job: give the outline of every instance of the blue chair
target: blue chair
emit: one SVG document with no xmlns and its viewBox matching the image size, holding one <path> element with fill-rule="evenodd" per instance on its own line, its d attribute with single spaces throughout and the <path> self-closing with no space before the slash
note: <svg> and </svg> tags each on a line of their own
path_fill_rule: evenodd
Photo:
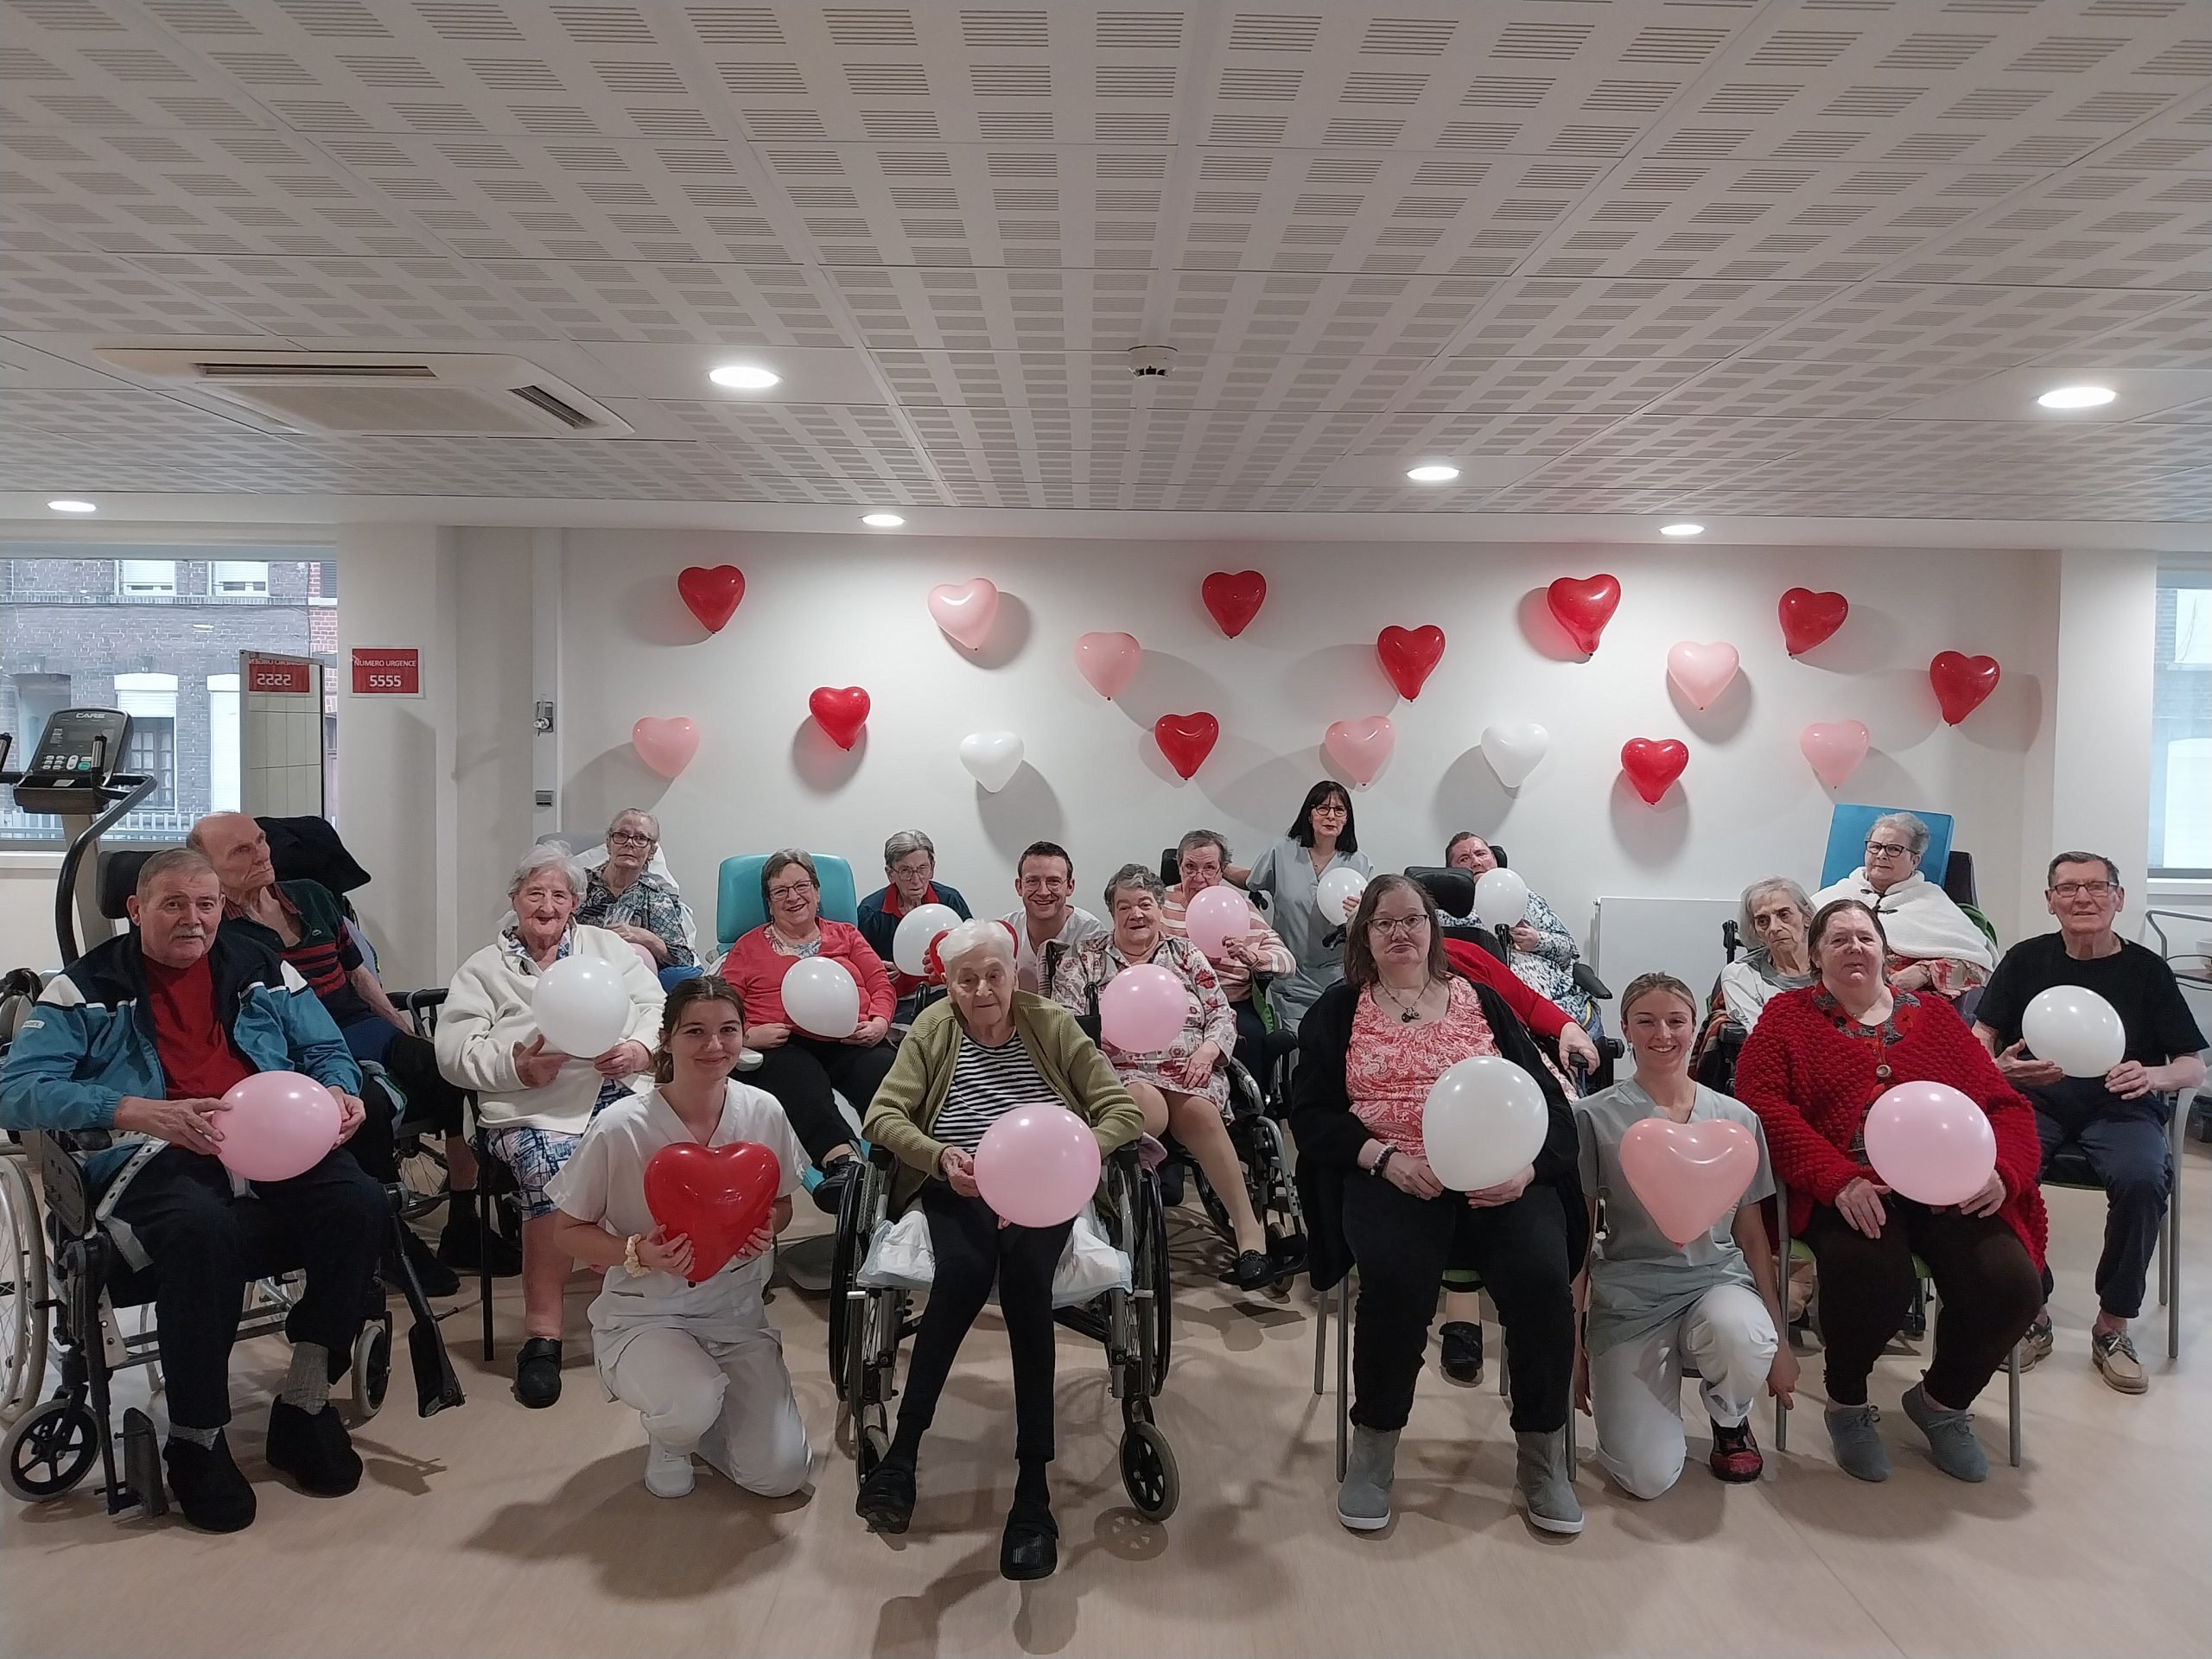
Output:
<svg viewBox="0 0 2212 1659">
<path fill-rule="evenodd" d="M 724 859 L 719 868 L 715 931 L 721 950 L 726 952 L 737 938 L 767 921 L 761 891 L 761 872 L 766 855 L 748 855 Z M 851 865 L 842 856 L 810 852 L 820 884 L 820 914 L 823 918 L 856 925 L 858 897 Z"/>
</svg>

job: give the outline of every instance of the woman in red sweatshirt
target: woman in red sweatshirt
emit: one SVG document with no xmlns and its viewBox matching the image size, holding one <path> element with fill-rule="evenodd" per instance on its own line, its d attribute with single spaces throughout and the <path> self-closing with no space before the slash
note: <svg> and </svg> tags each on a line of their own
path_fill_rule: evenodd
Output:
<svg viewBox="0 0 2212 1659">
<path fill-rule="evenodd" d="M 2033 1113 L 1942 998 L 1891 987 L 1883 972 L 1886 943 L 1878 918 L 1860 901 L 1842 899 L 1821 908 L 1808 933 L 1815 984 L 1772 998 L 1745 1046 L 1734 1079 L 1735 1096 L 1759 1113 L 1777 1178 L 1789 1188 L 1792 1233 L 1805 1238 L 1815 1255 L 1826 1365 L 1827 1423 L 1840 1466 L 1859 1478 L 1878 1482 L 1890 1472 L 1866 1386 L 1874 1362 L 1904 1324 L 1915 1287 L 1914 1255 L 1927 1263 L 1941 1303 L 1930 1364 L 1901 1403 L 1928 1439 L 1937 1465 L 1961 1480 L 1986 1479 L 1987 1465 L 1967 1411 L 2037 1313 L 2048 1221 L 2037 1185 L 2040 1153 Z M 1872 1172 L 1864 1148 L 1863 1127 L 1871 1104 L 1893 1085 L 1914 1080 L 1946 1084 L 1974 1099 L 1988 1116 L 1997 1143 L 1996 1170 L 1982 1191 L 1956 1207 L 1931 1208 L 1895 1195 Z"/>
</svg>

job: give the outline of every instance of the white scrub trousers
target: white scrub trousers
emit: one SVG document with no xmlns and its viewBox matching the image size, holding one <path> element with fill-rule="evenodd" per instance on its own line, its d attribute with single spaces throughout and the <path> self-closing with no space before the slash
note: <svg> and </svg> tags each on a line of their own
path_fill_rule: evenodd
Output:
<svg viewBox="0 0 2212 1659">
<path fill-rule="evenodd" d="M 648 1437 L 671 1452 L 696 1452 L 738 1486 L 764 1497 L 781 1497 L 798 1491 L 807 1479 L 811 1451 L 773 1329 L 748 1333 L 741 1341 L 704 1341 L 683 1329 L 650 1325 L 633 1330 L 605 1379 L 619 1398 L 640 1412 Z"/>
<path fill-rule="evenodd" d="M 1677 1320 L 1640 1338 L 1619 1343 L 1592 1357 L 1589 1363 L 1591 1400 L 1598 1433 L 1597 1459 L 1627 1492 L 1640 1498 L 1657 1498 L 1678 1480 L 1686 1458 L 1686 1436 L 1681 1417 L 1681 1385 L 1686 1361 L 1700 1373 L 1701 1395 L 1711 1419 L 1726 1428 L 1745 1422 L 1768 1375 L 1777 1345 L 1777 1332 L 1758 1293 L 1740 1285 L 1723 1283 L 1710 1289 Z"/>
</svg>

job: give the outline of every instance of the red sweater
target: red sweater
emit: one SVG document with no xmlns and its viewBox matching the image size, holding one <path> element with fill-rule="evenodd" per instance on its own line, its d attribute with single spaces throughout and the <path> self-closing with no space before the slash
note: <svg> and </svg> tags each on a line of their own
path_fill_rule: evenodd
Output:
<svg viewBox="0 0 2212 1659">
<path fill-rule="evenodd" d="M 1802 1235 L 1815 1204 L 1831 1205 L 1847 1182 L 1874 1173 L 1850 1154 L 1872 1103 L 1891 1086 L 1908 1081 L 1933 1081 L 1955 1088 L 1979 1103 L 1989 1118 L 1996 1141 L 1996 1167 L 2008 1194 L 1999 1215 L 2021 1239 L 2039 1269 L 2044 1259 L 2049 1223 L 2038 1187 L 2041 1153 L 2033 1109 L 2005 1081 L 1967 1027 L 1942 998 L 1899 994 L 1897 1010 L 1885 1034 L 1849 1035 L 1821 1004 L 1826 999 L 1818 986 L 1778 995 L 1765 1005 L 1738 1059 L 1734 1095 L 1758 1113 L 1775 1175 L 1790 1188 L 1792 1232 Z"/>
<path fill-rule="evenodd" d="M 1507 965 L 1482 946 L 1448 938 L 1443 941 L 1446 956 L 1452 967 L 1496 991 L 1521 1020 L 1540 1037 L 1555 1041 L 1571 1021 L 1564 1011 L 1522 982 Z"/>
<path fill-rule="evenodd" d="M 764 924 L 741 937 L 732 946 L 719 969 L 720 976 L 740 993 L 747 1024 L 791 1024 L 779 997 L 784 976 L 798 958 L 779 953 L 770 941 L 771 928 Z M 897 1003 L 882 962 L 856 926 L 825 919 L 819 921 L 821 959 L 839 961 L 852 975 L 860 989 L 860 1018 L 891 1019 Z"/>
</svg>

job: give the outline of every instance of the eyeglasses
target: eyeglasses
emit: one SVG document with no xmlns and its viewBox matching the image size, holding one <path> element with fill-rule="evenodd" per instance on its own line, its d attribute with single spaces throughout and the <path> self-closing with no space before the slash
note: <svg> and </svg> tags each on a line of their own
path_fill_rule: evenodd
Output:
<svg viewBox="0 0 2212 1659">
<path fill-rule="evenodd" d="M 654 844 L 657 837 L 639 832 L 623 831 L 614 831 L 608 834 L 605 839 L 610 844 L 619 842 L 628 844 L 649 846 Z"/>
<path fill-rule="evenodd" d="M 2053 895 L 2062 899 L 2069 899 L 2082 894 L 2101 898 L 2107 896 L 2113 889 L 2113 883 L 2104 880 L 2058 882 L 2050 889 Z"/>
<path fill-rule="evenodd" d="M 1899 844 L 1869 842 L 1865 846 L 1865 852 L 1868 857 L 1891 858 L 1901 858 L 1908 855 L 1910 849 L 1906 847 Z"/>
<path fill-rule="evenodd" d="M 772 902 L 783 899 L 807 895 L 815 890 L 815 884 L 809 880 L 769 887 L 766 896 Z"/>
<path fill-rule="evenodd" d="M 1371 930 L 1389 937 L 1415 937 L 1427 926 L 1428 919 L 1425 914 L 1401 918 L 1371 917 L 1370 925 Z"/>
</svg>

